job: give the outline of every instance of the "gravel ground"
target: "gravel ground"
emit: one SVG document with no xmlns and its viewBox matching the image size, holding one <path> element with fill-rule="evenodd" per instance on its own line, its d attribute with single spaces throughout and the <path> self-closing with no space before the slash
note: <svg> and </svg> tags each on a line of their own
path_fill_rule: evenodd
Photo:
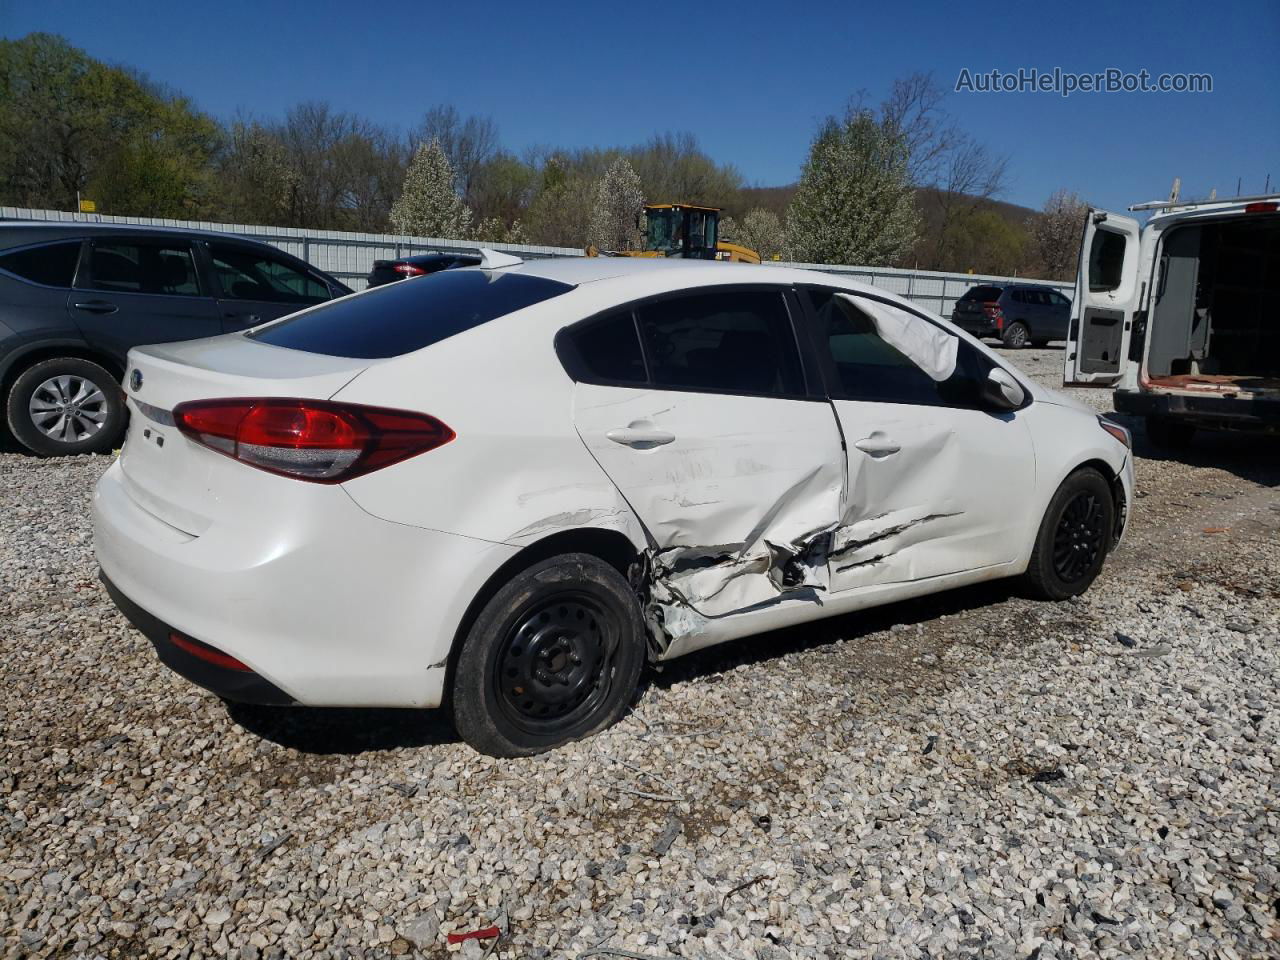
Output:
<svg viewBox="0 0 1280 960">
<path fill-rule="evenodd" d="M 233 709 L 166 672 L 95 583 L 87 499 L 108 458 L 45 461 L 0 453 L 0 639 L 6 680 L 0 705 L 0 928 L 7 956 L 481 957 L 484 943 L 446 946 L 446 933 L 499 924 L 498 957 L 573 957 L 598 945 L 657 956 L 724 958 L 855 957 L 1280 957 L 1280 683 L 1280 447 L 1241 439 L 1209 437 L 1183 463 L 1154 457 L 1139 434 L 1138 494 L 1129 536 L 1087 597 L 1065 604 L 1028 603 L 997 583 L 748 640 L 677 661 L 653 679 L 632 716 L 604 735 L 536 759 L 500 762 L 473 754 L 435 713 Z M 1060 350 L 1021 351 L 1023 369 L 1059 383 Z M 1082 393 L 1105 411 L 1109 393 Z"/>
</svg>

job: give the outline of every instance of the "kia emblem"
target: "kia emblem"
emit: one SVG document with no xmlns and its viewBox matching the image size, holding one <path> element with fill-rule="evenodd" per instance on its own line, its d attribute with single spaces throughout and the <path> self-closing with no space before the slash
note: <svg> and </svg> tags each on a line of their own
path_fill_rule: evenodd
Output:
<svg viewBox="0 0 1280 960">
<path fill-rule="evenodd" d="M 140 390 L 143 384 L 143 376 L 140 370 L 135 368 L 131 372 L 129 381 L 131 390 L 136 393 Z"/>
</svg>

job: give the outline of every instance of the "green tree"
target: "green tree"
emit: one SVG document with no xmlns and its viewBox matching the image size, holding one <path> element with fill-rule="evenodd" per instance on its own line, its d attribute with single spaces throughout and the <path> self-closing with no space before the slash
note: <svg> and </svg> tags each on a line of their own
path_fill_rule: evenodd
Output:
<svg viewBox="0 0 1280 960">
<path fill-rule="evenodd" d="M 588 242 L 603 250 L 631 250 L 639 248 L 641 237 L 639 225 L 644 203 L 644 196 L 640 178 L 625 157 L 619 157 L 595 186 Z"/>
<path fill-rule="evenodd" d="M 219 164 L 218 183 L 223 202 L 221 213 L 232 222 L 256 224 L 287 224 L 290 202 L 298 180 L 284 147 L 272 131 L 257 123 L 238 120 L 231 127 L 226 149 Z"/>
<path fill-rule="evenodd" d="M 33 207 L 74 208 L 77 192 L 99 201 L 102 212 L 156 216 L 199 216 L 209 212 L 211 159 L 221 144 L 221 131 L 211 119 L 195 110 L 187 99 L 166 93 L 137 74 L 98 62 L 58 36 L 36 33 L 17 40 L 0 40 L 0 199 Z"/>
<path fill-rule="evenodd" d="M 827 118 L 813 142 L 788 213 L 788 241 L 794 258 L 802 262 L 887 265 L 898 261 L 913 246 L 918 220 L 908 163 L 910 153 L 905 138 L 878 122 L 870 111 L 852 107 L 843 119 Z"/>
<path fill-rule="evenodd" d="M 401 195 L 392 206 L 390 216 L 392 226 L 397 233 L 419 236 L 458 239 L 469 235 L 472 215 L 455 190 L 454 175 L 448 159 L 438 141 L 433 140 L 419 147 L 407 171 Z"/>
<path fill-rule="evenodd" d="M 1027 239 L 1025 231 L 992 210 L 979 210 L 960 214 L 953 218 L 944 237 L 951 258 L 945 269 L 969 270 L 982 274 L 1011 275 L 1019 271 L 1023 263 L 1024 249 Z"/>
<path fill-rule="evenodd" d="M 586 242 L 591 214 L 591 187 L 589 182 L 570 169 L 570 163 L 562 154 L 553 154 L 543 162 L 539 188 L 522 221 L 532 242 L 542 244 L 581 248 Z"/>
</svg>

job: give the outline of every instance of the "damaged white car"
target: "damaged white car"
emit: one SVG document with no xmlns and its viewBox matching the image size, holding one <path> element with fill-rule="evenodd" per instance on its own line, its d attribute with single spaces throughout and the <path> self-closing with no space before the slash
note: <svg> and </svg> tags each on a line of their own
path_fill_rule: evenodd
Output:
<svg viewBox="0 0 1280 960">
<path fill-rule="evenodd" d="M 1086 590 L 1121 533 L 1133 486 L 1128 432 L 1029 380 L 954 326 L 880 290 L 827 274 L 773 267 L 609 258 L 525 262 L 487 253 L 481 266 L 432 274 L 331 302 L 240 334 L 133 350 L 126 382 L 132 421 L 122 455 L 100 480 L 94 503 L 97 555 L 110 593 L 173 669 L 225 697 L 254 702 L 352 706 L 451 707 L 460 734 L 481 752 L 530 755 L 608 726 L 627 709 L 644 665 L 734 638 L 984 580 L 1021 575 L 1035 595 L 1058 600 Z"/>
</svg>

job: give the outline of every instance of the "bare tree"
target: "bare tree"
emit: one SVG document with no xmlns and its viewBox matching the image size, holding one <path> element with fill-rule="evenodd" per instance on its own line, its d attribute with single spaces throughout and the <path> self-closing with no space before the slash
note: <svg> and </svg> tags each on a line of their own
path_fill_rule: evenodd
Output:
<svg viewBox="0 0 1280 960">
<path fill-rule="evenodd" d="M 1077 194 L 1060 188 L 1047 199 L 1041 214 L 1028 218 L 1027 225 L 1037 255 L 1047 278 L 1069 280 L 1075 273 L 1088 206 Z"/>
<path fill-rule="evenodd" d="M 880 111 L 881 123 L 889 134 L 899 136 L 909 151 L 908 172 L 918 186 L 934 183 L 940 176 L 945 155 L 954 147 L 961 134 L 942 106 L 946 94 L 930 73 L 917 72 L 895 80 L 889 94 L 881 104 Z"/>
<path fill-rule="evenodd" d="M 410 134 L 410 151 L 415 152 L 422 143 L 438 142 L 448 159 L 457 179 L 459 189 L 466 200 L 470 203 L 477 175 L 481 168 L 498 153 L 499 143 L 497 128 L 491 118 L 475 115 L 462 116 L 453 105 L 436 105 L 426 112 L 418 127 Z"/>
<path fill-rule="evenodd" d="M 955 228 L 962 221 L 987 206 L 987 202 L 1005 191 L 1008 158 L 994 153 L 982 144 L 964 134 L 958 134 L 953 142 L 941 155 L 941 175 L 935 186 L 934 200 L 941 215 L 937 226 L 934 255 L 936 268 L 945 268 L 953 242 Z"/>
</svg>

